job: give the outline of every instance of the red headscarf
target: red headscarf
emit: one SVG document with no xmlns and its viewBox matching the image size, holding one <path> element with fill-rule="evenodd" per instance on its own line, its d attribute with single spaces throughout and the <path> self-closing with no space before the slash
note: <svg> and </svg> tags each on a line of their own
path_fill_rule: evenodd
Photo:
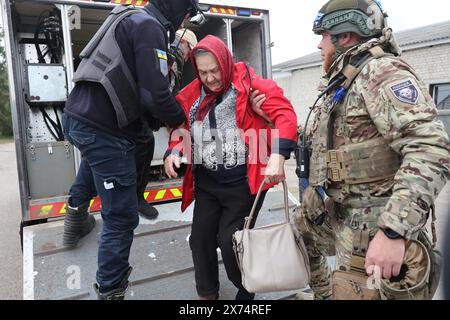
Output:
<svg viewBox="0 0 450 320">
<path fill-rule="evenodd" d="M 214 104 L 218 96 L 224 94 L 229 88 L 233 79 L 234 63 L 232 54 L 224 43 L 220 38 L 210 35 L 208 35 L 197 44 L 191 52 L 191 62 L 199 80 L 200 78 L 195 59 L 195 52 L 198 50 L 206 51 L 213 55 L 218 64 L 221 75 L 222 88 L 216 92 L 211 91 L 203 84 L 206 94 L 196 113 L 196 119 L 202 121 L 206 116 L 209 111 Z"/>
</svg>

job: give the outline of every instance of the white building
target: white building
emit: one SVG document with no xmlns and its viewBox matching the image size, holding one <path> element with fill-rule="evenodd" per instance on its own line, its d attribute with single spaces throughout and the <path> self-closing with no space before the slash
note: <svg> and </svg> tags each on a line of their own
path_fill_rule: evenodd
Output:
<svg viewBox="0 0 450 320">
<path fill-rule="evenodd" d="M 450 131 L 450 21 L 444 22 L 396 33 L 396 38 L 403 51 L 402 58 L 412 65 L 424 82 L 428 85 L 438 107 L 440 111 L 441 119 L 446 123 L 447 131 Z M 320 51 L 309 55 L 273 66 L 273 77 L 284 90 L 286 96 L 290 99 L 296 110 L 300 124 L 304 124 L 307 115 L 318 94 L 317 87 L 320 79 L 323 75 Z"/>
</svg>

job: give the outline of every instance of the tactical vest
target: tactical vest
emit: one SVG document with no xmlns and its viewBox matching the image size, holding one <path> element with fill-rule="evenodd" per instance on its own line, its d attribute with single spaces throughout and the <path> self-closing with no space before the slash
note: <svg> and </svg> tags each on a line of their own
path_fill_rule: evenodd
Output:
<svg viewBox="0 0 450 320">
<path fill-rule="evenodd" d="M 104 87 L 109 96 L 115 110 L 119 128 L 124 128 L 134 121 L 139 118 L 141 114 L 139 106 L 139 92 L 138 87 L 134 78 L 124 59 L 120 48 L 115 37 L 115 32 L 118 25 L 123 19 L 133 14 L 138 13 L 143 11 L 130 6 L 118 6 L 111 11 L 107 19 L 81 53 L 80 56 L 82 60 L 73 78 L 73 82 L 87 81 L 99 83 Z"/>
<path fill-rule="evenodd" d="M 327 188 L 331 184 L 338 184 L 343 188 L 351 185 L 372 183 L 394 177 L 400 166 L 400 156 L 392 150 L 383 137 L 378 137 L 358 143 L 352 143 L 348 135 L 349 129 L 346 122 L 346 109 L 349 96 L 348 93 L 341 103 L 336 103 L 334 95 L 328 95 L 323 101 L 319 118 L 315 122 L 316 130 L 319 134 L 315 135 L 312 146 L 313 150 L 310 162 L 310 185 Z M 346 79 L 342 87 L 347 90 L 365 66 L 373 60 L 388 55 L 379 47 L 375 47 L 369 50 L 370 54 L 357 68 L 349 64 L 341 70 Z M 345 206 L 357 208 L 368 206 L 382 206 L 386 204 L 389 198 L 378 197 L 359 201 L 352 199 Z M 343 129 L 344 144 L 338 148 L 334 149 L 335 124 Z M 329 190 L 334 192 L 328 193 L 336 201 L 342 203 L 343 199 L 339 199 L 339 190 Z"/>
</svg>

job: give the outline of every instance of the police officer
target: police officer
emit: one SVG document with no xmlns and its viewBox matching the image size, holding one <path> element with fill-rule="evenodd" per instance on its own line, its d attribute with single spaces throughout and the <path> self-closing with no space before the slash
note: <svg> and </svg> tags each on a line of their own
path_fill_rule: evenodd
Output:
<svg viewBox="0 0 450 320">
<path fill-rule="evenodd" d="M 174 41 L 176 31 L 184 20 L 198 13 L 198 0 L 154 0 L 142 10 L 133 7 L 117 6 L 81 54 L 82 60 L 74 76 L 75 87 L 67 100 L 63 120 L 64 132 L 68 140 L 80 150 L 83 156 L 76 180 L 71 189 L 66 218 L 71 234 L 86 234 L 93 226 L 93 218 L 88 215 L 89 200 L 97 193 L 101 197 L 103 226 L 98 253 L 97 283 L 94 287 L 100 299 L 123 299 L 128 285 L 128 278 L 132 269 L 128 261 L 134 230 L 138 224 L 137 176 L 135 154 L 136 139 L 143 128 L 143 119 L 153 117 L 171 127 L 177 127 L 185 121 L 184 113 L 169 91 L 167 54 L 168 44 Z"/>
<path fill-rule="evenodd" d="M 400 276 L 407 241 L 417 239 L 426 245 L 433 261 L 433 244 L 424 228 L 436 197 L 445 185 L 450 175 L 449 140 L 442 123 L 436 120 L 437 110 L 426 86 L 408 64 L 399 58 L 400 52 L 379 1 L 367 0 L 331 0 L 323 6 L 314 22 L 313 32 L 323 37 L 318 47 L 324 60 L 325 75 L 320 88 L 322 92 L 312 110 L 313 120 L 305 128 L 307 139 L 301 143 L 298 156 L 298 172 L 304 192 L 302 196 L 302 207 L 297 214 L 296 223 L 303 236 L 308 251 L 311 270 L 310 286 L 316 299 L 327 299 L 332 296 L 331 273 L 326 257 L 336 255 L 336 269 L 343 271 L 359 270 L 384 279 Z M 432 274 L 426 287 L 419 287 L 428 292 L 407 292 L 431 298 L 437 285 Z"/>
</svg>

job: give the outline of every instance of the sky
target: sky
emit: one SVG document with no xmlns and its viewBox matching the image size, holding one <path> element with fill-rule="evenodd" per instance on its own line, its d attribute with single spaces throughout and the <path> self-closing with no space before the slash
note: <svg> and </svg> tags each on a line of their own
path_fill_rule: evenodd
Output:
<svg viewBox="0 0 450 320">
<path fill-rule="evenodd" d="M 319 10 L 328 0 L 222 0 L 215 2 L 223 4 L 234 3 L 238 5 L 253 7 L 263 7 L 269 9 L 271 25 L 271 40 L 276 44 L 272 49 L 272 61 L 274 65 L 288 60 L 295 59 L 314 52 L 318 50 L 317 47 L 320 37 L 311 32 L 313 22 Z M 444 21 L 450 20 L 450 1 L 446 0 L 381 0 L 384 9 L 389 15 L 388 22 L 394 31 L 401 31 Z M 203 2 L 212 2 L 206 0 Z"/>
</svg>

